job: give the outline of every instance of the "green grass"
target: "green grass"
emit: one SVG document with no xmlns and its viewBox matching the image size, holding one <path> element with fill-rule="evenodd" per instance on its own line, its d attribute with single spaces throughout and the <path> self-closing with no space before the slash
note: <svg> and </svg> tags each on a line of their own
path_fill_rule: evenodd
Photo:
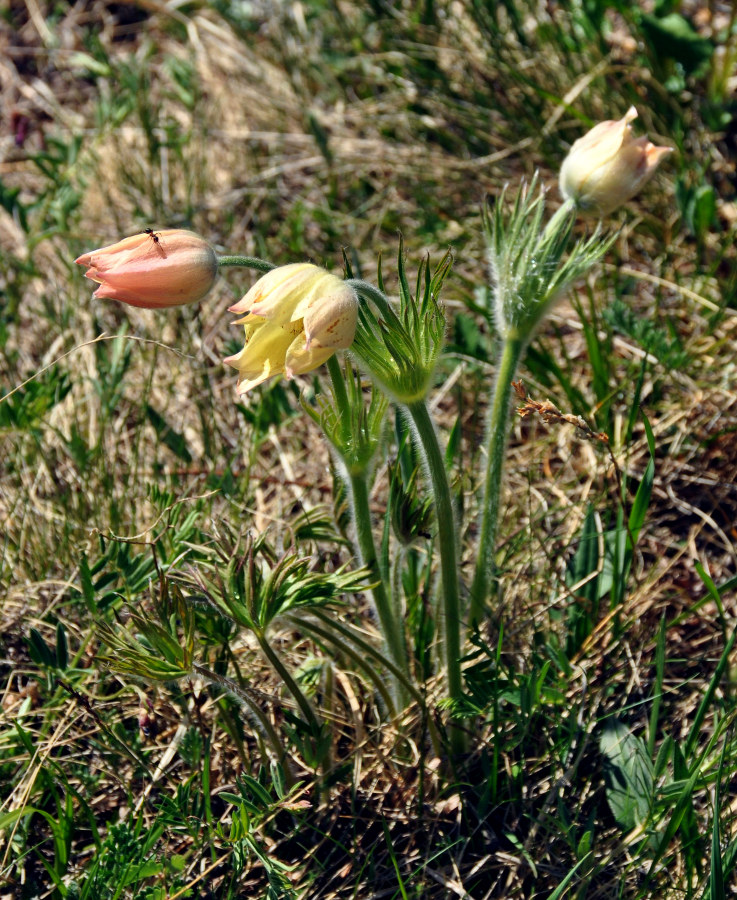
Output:
<svg viewBox="0 0 737 900">
<path fill-rule="evenodd" d="M 660 2 L 646 13 L 623 3 L 445 2 L 416 4 L 203 4 L 170 10 L 117 4 L 23 6 L 0 11 L 9 98 L 0 188 L 0 880 L 11 898 L 446 898 L 719 900 L 732 895 L 737 846 L 734 817 L 737 460 L 734 103 L 728 86 L 737 47 L 736 22 L 717 5 Z M 328 393 L 324 369 L 295 383 L 273 382 L 238 401 L 222 358 L 240 348 L 226 308 L 250 286 L 253 276 L 232 268 L 198 307 L 157 313 L 94 300 L 74 257 L 146 227 L 191 226 L 224 252 L 259 255 L 279 264 L 307 259 L 341 273 L 344 250 L 354 276 L 374 280 L 380 253 L 387 293 L 399 291 L 395 260 L 402 238 L 411 282 L 427 253 L 435 266 L 450 248 L 455 262 L 442 290 L 450 320 L 430 402 L 452 472 L 451 499 L 471 523 L 479 501 L 483 427 L 497 342 L 489 302 L 481 212 L 484 201 L 538 172 L 555 208 L 557 170 L 571 142 L 597 120 L 621 116 L 633 102 L 641 114 L 635 128 L 677 149 L 640 196 L 614 217 L 621 229 L 604 265 L 566 295 L 536 336 L 520 368 L 528 396 L 586 420 L 609 444 L 531 414 L 513 423 L 496 553 L 502 594 L 495 614 L 466 644 L 462 702 L 448 704 L 439 664 L 438 570 L 421 459 L 407 440 L 408 424 L 390 412 L 368 493 L 379 569 L 405 605 L 412 702 L 395 710 L 362 572 L 351 549 L 350 503 L 313 412 Z M 472 579 L 478 535 L 472 524 L 462 531 L 462 585 Z M 465 757 L 448 754 L 453 725 L 468 733 Z"/>
</svg>

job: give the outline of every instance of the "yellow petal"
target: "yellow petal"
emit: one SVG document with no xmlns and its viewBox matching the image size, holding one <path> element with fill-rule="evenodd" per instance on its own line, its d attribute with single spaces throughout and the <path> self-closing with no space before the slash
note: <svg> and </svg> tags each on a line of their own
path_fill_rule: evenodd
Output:
<svg viewBox="0 0 737 900">
<path fill-rule="evenodd" d="M 292 342 L 298 338 L 303 340 L 301 324 L 283 327 L 270 322 L 263 322 L 253 329 L 246 325 L 246 344 L 241 352 L 223 361 L 239 370 L 238 391 L 241 395 L 257 384 L 272 376 L 283 373 L 286 355 Z"/>
<path fill-rule="evenodd" d="M 354 291 L 342 281 L 331 294 L 322 296 L 311 305 L 304 315 L 304 327 L 307 347 L 315 345 L 320 347 L 336 349 L 344 349 L 350 346 L 355 336 L 358 314 L 358 298 Z"/>
<path fill-rule="evenodd" d="M 293 311 L 303 294 L 324 271 L 318 267 L 308 263 L 298 263 L 278 267 L 266 273 L 254 284 L 241 301 L 230 307 L 229 311 L 237 313 L 249 313 L 270 319 L 281 324 L 293 318 Z"/>
<path fill-rule="evenodd" d="M 299 336 L 291 345 L 287 353 L 285 363 L 285 373 L 287 378 L 306 373 L 317 368 L 329 359 L 335 352 L 335 348 L 323 348 L 314 344 L 307 349 L 303 336 Z"/>
</svg>

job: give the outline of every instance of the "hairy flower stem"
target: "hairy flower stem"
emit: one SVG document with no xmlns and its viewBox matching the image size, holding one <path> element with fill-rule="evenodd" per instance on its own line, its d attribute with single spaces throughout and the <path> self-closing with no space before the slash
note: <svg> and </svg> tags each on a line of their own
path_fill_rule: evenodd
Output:
<svg viewBox="0 0 737 900">
<path fill-rule="evenodd" d="M 250 696 L 248 690 L 229 677 L 221 675 L 202 665 L 193 662 L 192 668 L 193 672 L 210 683 L 217 685 L 238 699 L 246 708 L 256 724 L 256 728 L 262 732 L 267 737 L 278 760 L 279 764 L 283 766 L 285 777 L 290 785 L 294 782 L 291 773 L 287 764 L 287 751 L 268 718 L 263 712 L 253 697 Z"/>
<path fill-rule="evenodd" d="M 347 279 L 346 283 L 350 286 L 361 296 L 373 302 L 379 311 L 385 315 L 392 310 L 392 305 L 384 293 L 369 282 L 358 279 Z"/>
<path fill-rule="evenodd" d="M 459 562 L 456 546 L 456 536 L 455 519 L 445 462 L 434 425 L 428 411 L 426 403 L 422 399 L 406 406 L 416 428 L 429 472 L 438 527 L 438 540 L 440 555 L 443 613 L 444 645 L 448 693 L 451 700 L 459 701 L 462 695 L 461 660 L 461 627 L 459 581 Z M 458 728 L 452 728 L 451 733 L 452 750 L 456 755 L 465 751 L 464 733 Z"/>
<path fill-rule="evenodd" d="M 343 446 L 347 446 L 350 440 L 350 433 L 351 413 L 349 401 L 344 379 L 340 366 L 334 354 L 327 361 L 328 370 L 331 377 L 336 404 L 339 414 L 339 421 Z"/>
<path fill-rule="evenodd" d="M 382 634 L 390 660 L 402 673 L 409 674 L 403 624 L 397 615 L 383 580 L 375 547 L 370 510 L 368 485 L 365 468 L 355 472 L 344 459 L 342 467 L 349 491 L 357 545 L 362 563 L 370 570 L 373 586 L 371 591 Z M 334 395 L 339 412 L 344 447 L 350 442 L 348 431 L 352 417 L 344 381 L 338 362 L 333 355 L 327 363 L 333 384 Z M 392 677 L 392 694 L 398 706 L 404 709 L 409 698 L 401 682 Z"/>
<path fill-rule="evenodd" d="M 543 237 L 553 236 L 564 227 L 568 227 L 570 240 L 570 229 L 571 231 L 575 217 L 575 202 L 570 199 L 566 199 L 550 218 L 543 232 Z"/>
<path fill-rule="evenodd" d="M 371 524 L 368 487 L 364 473 L 349 475 L 354 521 L 357 541 L 362 563 L 371 571 L 372 594 L 387 651 L 393 664 L 404 673 L 408 673 L 408 666 L 403 624 L 400 620 L 388 594 L 382 578 L 377 556 Z M 393 693 L 399 707 L 403 709 L 409 697 L 401 684 L 394 678 Z"/>
<path fill-rule="evenodd" d="M 218 258 L 218 265 L 220 268 L 227 267 L 247 267 L 258 271 L 265 272 L 271 271 L 277 266 L 270 262 L 256 257 L 237 255 L 227 255 Z"/>
<path fill-rule="evenodd" d="M 310 703 L 290 674 L 279 657 L 270 646 L 264 633 L 259 629 L 254 629 L 253 632 L 264 655 L 282 680 L 296 702 L 303 716 L 313 730 L 316 737 L 321 727 L 316 715 Z"/>
<path fill-rule="evenodd" d="M 481 525 L 475 572 L 471 588 L 471 599 L 469 613 L 469 625 L 473 627 L 479 624 L 483 617 L 486 602 L 496 589 L 495 546 L 508 427 L 511 386 L 526 342 L 516 335 L 510 335 L 504 342 L 498 367 L 487 433 L 487 457 Z"/>
</svg>

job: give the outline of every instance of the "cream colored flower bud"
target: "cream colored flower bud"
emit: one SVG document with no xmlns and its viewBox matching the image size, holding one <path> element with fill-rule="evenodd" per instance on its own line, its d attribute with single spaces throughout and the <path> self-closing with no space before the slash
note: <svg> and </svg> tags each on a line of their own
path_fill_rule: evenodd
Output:
<svg viewBox="0 0 737 900">
<path fill-rule="evenodd" d="M 355 335 L 358 313 L 358 299 L 355 291 L 340 278 L 313 264 L 292 264 L 273 269 L 257 281 L 240 302 L 229 308 L 231 312 L 247 314 L 234 323 L 244 325 L 246 339 L 244 349 L 223 361 L 239 370 L 237 393 L 242 394 L 274 375 L 284 374 L 288 378 L 311 371 L 326 361 L 336 350 L 350 347 Z"/>
<path fill-rule="evenodd" d="M 673 148 L 654 146 L 647 137 L 633 137 L 630 123 L 639 115 L 632 106 L 621 120 L 601 122 L 573 144 L 560 170 L 559 185 L 564 198 L 572 201 L 582 210 L 600 217 L 606 216 L 635 195 L 654 173 L 662 158 L 671 152 Z"/>
</svg>

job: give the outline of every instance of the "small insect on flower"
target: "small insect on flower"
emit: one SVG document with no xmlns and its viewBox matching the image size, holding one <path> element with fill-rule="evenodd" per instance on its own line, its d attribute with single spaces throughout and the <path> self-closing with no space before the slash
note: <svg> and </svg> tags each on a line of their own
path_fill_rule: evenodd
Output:
<svg viewBox="0 0 737 900">
<path fill-rule="evenodd" d="M 142 232 L 149 236 L 152 240 L 161 254 L 164 258 L 166 255 L 161 242 L 161 236 L 160 232 L 155 232 L 152 228 L 148 227 Z"/>
</svg>

